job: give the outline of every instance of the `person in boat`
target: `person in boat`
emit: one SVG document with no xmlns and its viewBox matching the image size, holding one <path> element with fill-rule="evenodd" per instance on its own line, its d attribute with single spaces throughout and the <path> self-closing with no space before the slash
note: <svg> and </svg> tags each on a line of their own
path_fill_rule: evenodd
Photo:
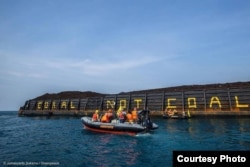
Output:
<svg viewBox="0 0 250 167">
<path fill-rule="evenodd" d="M 132 118 L 134 123 L 136 123 L 138 120 L 138 115 L 137 108 L 135 106 L 132 112 Z"/>
<path fill-rule="evenodd" d="M 170 117 L 174 115 L 174 113 L 170 108 L 167 112 L 167 115 Z"/>
<path fill-rule="evenodd" d="M 178 112 L 175 108 L 173 111 L 173 116 L 177 116 L 178 114 Z"/>
<path fill-rule="evenodd" d="M 126 111 L 124 109 L 120 111 L 118 116 L 120 123 L 124 123 L 126 119 Z"/>
<path fill-rule="evenodd" d="M 111 123 L 111 121 L 113 118 L 113 113 L 111 109 L 109 109 L 103 116 L 101 119 L 101 122 L 106 123 Z"/>
<path fill-rule="evenodd" d="M 129 123 L 133 123 L 133 118 L 131 112 L 132 111 L 128 111 L 128 113 L 126 115 L 127 120 Z"/>
<path fill-rule="evenodd" d="M 92 117 L 92 121 L 95 122 L 99 121 L 99 112 L 100 111 L 96 110 Z"/>
</svg>

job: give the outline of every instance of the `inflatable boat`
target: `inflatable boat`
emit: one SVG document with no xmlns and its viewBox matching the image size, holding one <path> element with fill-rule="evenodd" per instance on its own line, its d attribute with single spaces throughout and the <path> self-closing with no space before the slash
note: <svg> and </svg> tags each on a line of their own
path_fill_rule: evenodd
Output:
<svg viewBox="0 0 250 167">
<path fill-rule="evenodd" d="M 119 120 L 115 119 L 113 120 L 109 123 L 97 122 L 93 122 L 91 117 L 82 117 L 81 120 L 83 125 L 85 129 L 90 130 L 96 132 L 100 132 L 116 134 L 122 134 L 135 135 L 139 133 L 145 133 L 149 132 L 158 128 L 158 125 L 152 122 L 149 116 L 149 111 L 147 110 L 143 110 L 138 112 L 138 122 L 134 123 L 124 122 L 125 123 L 120 123 Z"/>
</svg>

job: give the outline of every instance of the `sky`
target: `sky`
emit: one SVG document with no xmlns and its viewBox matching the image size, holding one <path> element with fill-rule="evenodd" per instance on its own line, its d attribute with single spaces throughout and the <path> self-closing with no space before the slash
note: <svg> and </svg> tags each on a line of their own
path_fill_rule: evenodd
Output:
<svg viewBox="0 0 250 167">
<path fill-rule="evenodd" d="M 0 110 L 17 110 L 24 105 L 25 101 L 47 93 L 58 93 L 64 91 L 91 91 L 108 94 L 138 90 L 160 88 L 185 85 L 238 82 L 250 81 L 250 0 L 136 0 L 0 0 Z"/>
</svg>

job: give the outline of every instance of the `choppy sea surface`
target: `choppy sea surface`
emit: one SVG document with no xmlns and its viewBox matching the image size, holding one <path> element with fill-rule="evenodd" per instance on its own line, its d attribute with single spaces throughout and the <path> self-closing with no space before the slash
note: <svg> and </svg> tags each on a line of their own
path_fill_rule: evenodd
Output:
<svg viewBox="0 0 250 167">
<path fill-rule="evenodd" d="M 91 132 L 83 128 L 79 117 L 18 117 L 16 112 L 0 112 L 0 166 L 68 166 L 72 167 L 97 166 L 109 167 L 130 166 L 172 166 L 172 155 L 174 150 L 250 150 L 250 118 L 193 118 L 186 120 L 177 120 L 171 119 L 153 118 L 153 121 L 159 125 L 159 129 L 152 133 L 134 136 L 119 135 L 98 133 Z"/>
</svg>

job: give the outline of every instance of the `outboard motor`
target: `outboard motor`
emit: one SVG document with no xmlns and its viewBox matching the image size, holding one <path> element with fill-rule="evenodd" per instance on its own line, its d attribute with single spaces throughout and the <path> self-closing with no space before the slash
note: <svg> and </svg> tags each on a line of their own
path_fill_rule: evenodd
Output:
<svg viewBox="0 0 250 167">
<path fill-rule="evenodd" d="M 138 112 L 139 123 L 143 126 L 146 127 L 146 131 L 150 131 L 148 130 L 152 129 L 153 124 L 151 120 L 150 119 L 149 114 L 149 110 L 142 110 Z"/>
<path fill-rule="evenodd" d="M 153 129 L 152 128 L 153 124 L 151 120 L 150 119 L 149 117 L 146 121 L 146 126 L 147 130 Z"/>
</svg>

